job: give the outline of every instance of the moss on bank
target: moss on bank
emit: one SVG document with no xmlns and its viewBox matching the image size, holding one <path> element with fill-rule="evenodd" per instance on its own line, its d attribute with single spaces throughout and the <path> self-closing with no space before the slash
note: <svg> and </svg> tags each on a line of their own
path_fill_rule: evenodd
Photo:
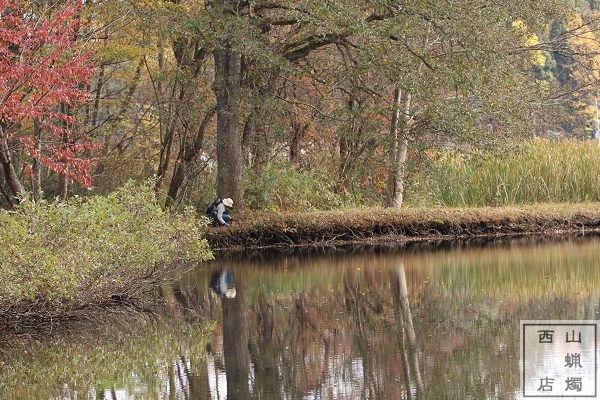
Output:
<svg viewBox="0 0 600 400">
<path fill-rule="evenodd" d="M 213 249 L 249 248 L 315 245 L 374 240 L 404 241 L 446 237 L 455 238 L 464 238 L 480 236 L 490 236 L 592 231 L 600 230 L 600 203 L 583 203 L 579 204 L 545 204 L 514 207 L 482 208 L 410 208 L 401 210 L 378 208 L 314 212 L 306 213 L 262 215 L 251 218 L 240 218 L 229 228 L 207 228 L 204 234 Z"/>
</svg>

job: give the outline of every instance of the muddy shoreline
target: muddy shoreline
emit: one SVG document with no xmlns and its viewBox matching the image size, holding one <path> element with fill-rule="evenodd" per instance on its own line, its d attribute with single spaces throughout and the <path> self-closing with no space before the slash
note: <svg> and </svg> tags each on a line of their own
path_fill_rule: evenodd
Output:
<svg viewBox="0 0 600 400">
<path fill-rule="evenodd" d="M 252 250 L 352 244 L 401 243 L 446 240 L 461 240 L 477 238 L 484 240 L 505 237 L 530 236 L 563 236 L 600 233 L 600 205 L 574 205 L 531 206 L 520 208 L 450 209 L 413 209 L 399 211 L 381 210 L 352 212 L 345 214 L 341 212 L 324 212 L 270 217 L 226 228 L 210 228 L 204 234 L 211 247 L 215 252 Z"/>
</svg>

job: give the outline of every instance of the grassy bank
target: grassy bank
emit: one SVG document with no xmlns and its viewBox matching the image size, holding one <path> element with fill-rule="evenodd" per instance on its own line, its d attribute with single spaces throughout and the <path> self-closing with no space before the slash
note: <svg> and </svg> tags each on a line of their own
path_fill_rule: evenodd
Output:
<svg viewBox="0 0 600 400">
<path fill-rule="evenodd" d="M 23 327 L 68 318 L 90 308 L 141 298 L 158 283 L 170 277 L 175 264 L 191 261 L 202 261 L 212 257 L 206 241 L 201 237 L 200 226 L 193 213 L 175 215 L 163 211 L 150 188 L 129 185 L 107 196 L 95 196 L 83 200 L 75 198 L 66 203 L 34 203 L 26 201 L 14 212 L 0 211 L 0 329 Z"/>
<path fill-rule="evenodd" d="M 447 237 L 454 238 L 526 234 L 548 234 L 564 232 L 582 232 L 600 230 L 600 203 L 582 203 L 580 204 L 544 204 L 515 207 L 479 208 L 410 208 L 399 210 L 378 208 L 263 215 L 251 218 L 242 218 L 230 227 L 224 228 L 208 228 L 204 234 L 213 249 L 249 248 L 331 244 L 346 242 L 378 240 L 416 240 Z"/>
</svg>

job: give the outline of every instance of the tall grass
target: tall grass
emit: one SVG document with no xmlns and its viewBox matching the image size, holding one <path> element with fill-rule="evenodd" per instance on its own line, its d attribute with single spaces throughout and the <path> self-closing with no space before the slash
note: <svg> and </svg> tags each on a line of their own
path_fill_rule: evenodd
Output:
<svg viewBox="0 0 600 400">
<path fill-rule="evenodd" d="M 580 202 L 600 200 L 600 145 L 594 141 L 556 141 L 544 139 L 538 139 L 525 144 L 519 151 L 506 154 L 494 154 L 479 152 L 467 155 L 455 152 L 444 152 L 434 163 L 429 179 L 427 198 L 436 203 L 448 206 L 493 206 L 548 202 Z"/>
</svg>

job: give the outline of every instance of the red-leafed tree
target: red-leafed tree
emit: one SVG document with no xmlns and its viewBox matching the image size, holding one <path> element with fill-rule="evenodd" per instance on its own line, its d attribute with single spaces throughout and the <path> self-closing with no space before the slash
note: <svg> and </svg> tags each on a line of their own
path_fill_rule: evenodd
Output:
<svg viewBox="0 0 600 400">
<path fill-rule="evenodd" d="M 72 111 L 88 98 L 87 85 L 92 76 L 91 53 L 78 39 L 82 3 L 76 0 L 68 1 L 59 7 L 41 8 L 26 0 L 0 0 L 0 162 L 5 181 L 14 197 L 19 197 L 24 190 L 14 163 L 15 153 L 25 151 L 30 158 L 67 179 L 71 179 L 88 188 L 92 182 L 90 170 L 95 161 L 88 156 L 94 145 L 77 127 L 75 118 Z M 44 140 L 33 134 L 33 125 L 44 132 Z M 29 173 L 33 173 L 30 167 L 26 169 Z"/>
</svg>

